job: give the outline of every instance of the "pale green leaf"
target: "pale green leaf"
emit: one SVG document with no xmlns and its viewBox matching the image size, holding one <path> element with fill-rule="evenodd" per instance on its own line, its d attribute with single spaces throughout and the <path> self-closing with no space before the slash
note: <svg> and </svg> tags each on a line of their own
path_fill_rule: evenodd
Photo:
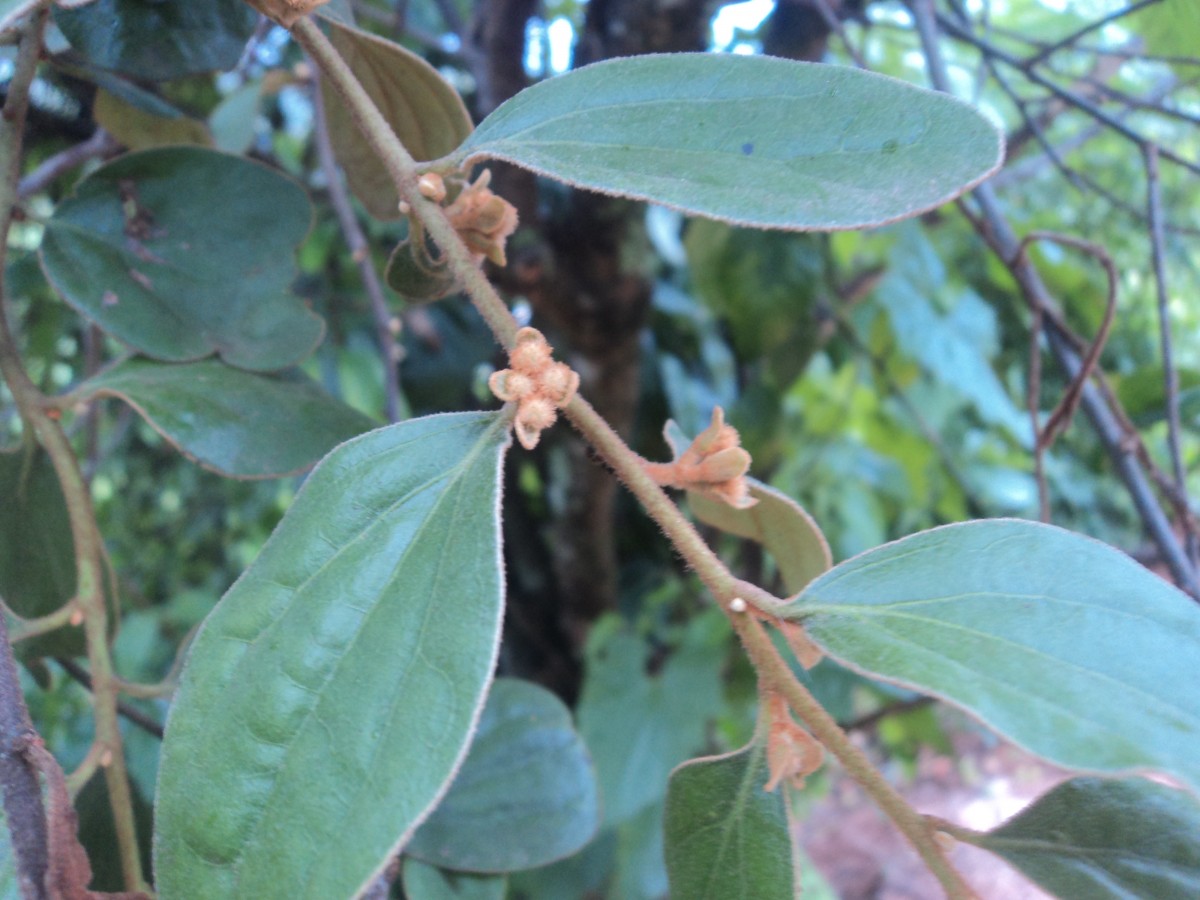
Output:
<svg viewBox="0 0 1200 900">
<path fill-rule="evenodd" d="M 455 871 L 506 872 L 542 866 L 576 852 L 594 836 L 600 816 L 597 786 L 588 751 L 573 726 L 569 710 L 553 694 L 533 684 L 513 679 L 499 679 L 494 683 L 466 760 L 447 794 L 406 848 L 406 854 Z"/>
<path fill-rule="evenodd" d="M 987 520 L 936 528 L 872 550 L 846 561 L 813 582 L 780 613 L 803 624 L 809 636 L 837 660 L 866 673 L 940 697 L 958 705 L 1030 751 L 1067 767 L 1104 772 L 1156 769 L 1175 774 L 1200 790 L 1200 693 L 1195 686 L 1195 673 L 1200 670 L 1200 605 L 1122 553 L 1096 541 L 1052 526 L 1017 520 Z"/>
<path fill-rule="evenodd" d="M 514 96 L 488 116 L 448 161 L 458 163 L 495 157 L 584 188 L 659 203 L 688 212 L 751 226 L 803 230 L 846 229 L 882 224 L 944 204 L 992 173 L 1000 163 L 1001 140 L 995 127 L 973 108 L 951 97 L 861 70 L 765 57 L 704 54 L 667 54 L 604 61 L 539 83 Z"/>
<path fill-rule="evenodd" d="M 759 503 L 746 509 L 740 509 L 692 491 L 687 492 L 689 506 L 698 520 L 732 535 L 752 540 L 764 546 L 772 555 L 779 567 L 784 584 L 789 593 L 796 593 L 813 579 L 831 567 L 832 557 L 827 541 L 814 520 L 799 504 L 779 491 L 752 478 L 747 478 L 749 493 Z M 669 420 L 663 432 L 676 458 L 687 449 L 692 439 L 686 436 L 676 423 Z"/>
<path fill-rule="evenodd" d="M 602 629 L 594 629 L 587 648 L 586 674 L 578 709 L 579 728 L 595 762 L 600 786 L 605 828 L 624 822 L 661 798 L 671 769 L 705 747 L 707 725 L 721 710 L 721 669 L 726 650 L 727 630 L 714 637 L 710 624 L 722 615 L 714 610 L 711 617 L 698 617 L 691 622 L 683 641 L 654 676 L 647 675 L 646 642 L 626 632 L 604 635 Z"/>
<path fill-rule="evenodd" d="M 1200 896 L 1200 804 L 1193 795 L 1140 779 L 1117 780 L 1079 777 L 1058 786 L 1008 822 L 970 842 L 999 855 L 1054 895 L 1071 900 L 1190 900 Z"/>
<path fill-rule="evenodd" d="M 181 114 L 173 116 L 159 116 L 130 103 L 103 89 L 96 92 L 92 113 L 95 122 L 108 131 L 118 142 L 131 150 L 140 150 L 163 146 L 183 144 L 212 146 L 213 140 L 204 124 L 198 120 Z"/>
<path fill-rule="evenodd" d="M 502 875 L 481 875 L 444 870 L 412 858 L 406 858 L 402 869 L 402 881 L 406 900 L 503 900 L 507 885 L 506 877 Z"/>
<path fill-rule="evenodd" d="M 155 841 L 156 887 L 163 898 L 330 898 L 351 896 L 381 869 L 433 807 L 464 757 L 496 661 L 503 593 L 499 522 L 500 467 L 509 439 L 509 420 L 498 412 L 430 416 L 377 430 L 341 445 L 316 468 L 256 561 L 219 603 L 195 639 L 169 718 L 160 769 Z"/>
<path fill-rule="evenodd" d="M 194 360 L 216 352 L 230 364 L 260 372 L 284 368 L 306 357 L 320 340 L 324 324 L 289 289 L 295 274 L 294 251 L 309 229 L 312 213 L 306 193 L 297 183 L 265 165 L 207 149 L 192 147 L 167 147 L 124 155 L 94 171 L 79 185 L 74 196 L 60 204 L 47 224 L 41 250 L 42 265 L 51 284 L 69 303 L 110 334 L 148 356 L 175 362 Z"/>
<path fill-rule="evenodd" d="M 783 789 L 768 793 L 763 787 L 769 778 L 763 745 L 757 741 L 731 754 L 688 761 L 672 773 L 667 794 L 665 828 L 665 850 L 672 896 L 694 900 L 751 900 L 790 900 L 799 896 L 799 879 L 793 865 L 793 853 Z"/>
<path fill-rule="evenodd" d="M 268 375 L 237 370 L 214 359 L 175 364 L 130 358 L 82 383 L 77 391 L 82 397 L 113 396 L 129 404 L 187 457 L 219 473 L 237 477 L 272 477 L 301 472 L 310 467 L 339 443 L 374 427 L 373 421 L 332 398 L 302 374 Z"/>
<path fill-rule="evenodd" d="M 472 123 L 460 96 L 428 62 L 393 42 L 337 22 L 328 21 L 330 39 L 402 143 L 413 157 L 421 162 L 449 153 L 471 133 Z M 322 95 L 335 154 L 352 191 L 374 217 L 385 220 L 400 218 L 398 193 L 388 171 L 362 135 L 342 97 L 323 78 Z"/>
</svg>

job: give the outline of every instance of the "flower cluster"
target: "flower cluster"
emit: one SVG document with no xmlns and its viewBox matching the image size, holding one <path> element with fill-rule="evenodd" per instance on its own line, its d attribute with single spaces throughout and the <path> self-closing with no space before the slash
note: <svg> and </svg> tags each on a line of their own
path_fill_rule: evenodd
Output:
<svg viewBox="0 0 1200 900">
<path fill-rule="evenodd" d="M 563 363 L 554 361 L 551 357 L 552 349 L 540 331 L 529 326 L 518 330 L 514 346 L 509 355 L 510 368 L 494 372 L 489 379 L 489 387 L 500 400 L 518 404 L 513 430 L 522 446 L 531 450 L 537 445 L 541 432 L 555 422 L 558 409 L 570 402 L 579 387 L 579 375 Z"/>
<path fill-rule="evenodd" d="M 741 509 L 749 508 L 758 502 L 749 495 L 749 487 L 746 477 L 752 460 L 750 454 L 740 446 L 740 436 L 735 428 L 725 423 L 723 409 L 717 406 L 713 411 L 711 423 L 682 453 L 673 445 L 678 457 L 670 464 L 647 463 L 645 469 L 660 485 L 693 491 Z"/>
<path fill-rule="evenodd" d="M 468 183 L 446 209 L 446 214 L 455 230 L 480 263 L 484 257 L 499 266 L 506 266 L 505 241 L 516 229 L 518 222 L 517 210 L 510 203 L 492 192 L 488 186 L 491 178 L 491 170 L 484 169 L 473 183 Z"/>
</svg>

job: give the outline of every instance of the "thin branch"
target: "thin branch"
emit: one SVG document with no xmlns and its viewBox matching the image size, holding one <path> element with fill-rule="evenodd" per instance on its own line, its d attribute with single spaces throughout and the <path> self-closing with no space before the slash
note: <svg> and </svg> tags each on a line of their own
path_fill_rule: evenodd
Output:
<svg viewBox="0 0 1200 900">
<path fill-rule="evenodd" d="M 1140 0 L 1130 6 L 1116 11 L 1093 21 L 1068 36 L 1045 47 L 1038 53 L 1027 60 L 1027 65 L 1032 66 L 1036 65 L 1057 51 L 1072 45 L 1085 36 L 1141 9 L 1158 4 L 1162 0 Z"/>
<path fill-rule="evenodd" d="M 76 562 L 75 601 L 83 612 L 89 660 L 95 683 L 95 740 L 109 751 L 110 762 L 105 771 L 123 875 L 130 891 L 145 890 L 116 705 L 105 591 L 104 550 L 92 507 L 90 493 L 71 444 L 56 420 L 49 415 L 46 399 L 27 375 L 7 314 L 6 294 L 0 289 L 0 371 L 7 382 L 28 432 L 36 436 L 52 462 L 66 503 Z M 8 233 L 18 201 L 17 188 L 29 88 L 38 62 L 45 15 L 39 12 L 21 40 L 17 68 L 10 85 L 0 129 L 0 235 Z M 3 270 L 7 241 L 0 240 L 0 274 Z"/>
<path fill-rule="evenodd" d="M 401 320 L 391 314 L 382 285 L 371 258 L 370 247 L 355 213 L 336 161 L 328 130 L 328 123 L 318 73 L 313 80 L 313 99 L 315 115 L 314 135 L 321 167 L 326 179 L 329 196 L 353 259 L 357 266 L 371 307 L 375 330 L 384 369 L 385 397 L 385 413 L 388 422 L 397 422 L 400 417 L 399 365 L 401 353 L 396 337 Z"/>
<path fill-rule="evenodd" d="M 1081 404 L 1130 495 L 1148 533 L 1158 547 L 1176 583 L 1184 590 L 1200 601 L 1200 579 L 1176 538 L 1168 518 L 1159 504 L 1139 462 L 1134 446 L 1128 441 L 1116 408 L 1109 406 L 1104 395 L 1094 385 L 1086 384 L 1081 393 Z M 1004 215 L 993 190 L 985 183 L 971 191 L 982 212 L 982 219 L 968 216 L 984 240 L 1011 271 L 1027 300 L 1046 309 L 1054 308 L 1052 296 L 1037 272 L 1027 261 L 1018 260 L 1017 251 L 1020 243 Z M 939 90 L 947 91 L 950 84 L 937 41 L 937 18 L 931 0 L 911 0 L 914 19 L 925 55 L 931 83 Z M 1061 329 L 1049 319 L 1046 332 L 1051 351 L 1069 377 L 1076 378 L 1083 364 Z"/>
<path fill-rule="evenodd" d="M 1174 361 L 1168 303 L 1168 281 L 1165 260 L 1163 219 L 1157 148 L 1149 143 L 1144 149 L 1147 178 L 1147 209 L 1156 291 L 1168 429 L 1168 443 L 1175 485 L 1183 501 L 1184 506 L 1190 510 L 1181 446 L 1181 429 L 1179 403 L 1179 377 Z M 1188 555 L 1194 568 L 1198 565 L 1197 535 L 1189 515 L 1185 515 L 1182 522 Z"/>
<path fill-rule="evenodd" d="M 60 152 L 46 159 L 31 172 L 20 180 L 16 193 L 20 199 L 25 199 L 44 190 L 62 175 L 76 168 L 89 160 L 107 157 L 118 150 L 120 145 L 107 131 L 98 127 L 91 137 Z"/>
<path fill-rule="evenodd" d="M 164 737 L 164 730 L 162 725 L 140 710 L 122 701 L 117 701 L 117 712 L 133 724 L 160 740 Z M 87 670 L 73 659 L 66 657 L 54 657 L 56 663 L 63 669 L 66 674 L 90 692 L 93 690 L 92 679 Z"/>
<path fill-rule="evenodd" d="M 45 882 L 48 865 L 48 835 L 38 772 L 27 759 L 25 749 L 31 741 L 37 739 L 24 699 L 3 616 L 0 616 L 0 783 L 10 837 L 15 854 L 15 865 L 22 898 L 47 898 Z"/>
<path fill-rule="evenodd" d="M 883 706 L 872 712 L 839 724 L 842 729 L 848 732 L 864 730 L 872 727 L 882 720 L 891 716 L 911 712 L 931 706 L 936 702 L 934 698 L 929 696 L 920 696 Z"/>
<path fill-rule="evenodd" d="M 844 24 L 831 7 L 828 0 L 815 0 L 815 6 L 828 28 L 838 35 L 848 54 L 858 68 L 866 69 L 867 65 L 861 53 L 849 39 Z"/>
<path fill-rule="evenodd" d="M 960 40 L 1020 71 L 1032 82 L 1044 87 L 1065 102 L 1085 112 L 1139 147 L 1149 143 L 1148 139 L 1079 94 L 1066 88 L 1027 65 L 1027 61 L 1012 55 L 973 34 L 970 30 L 946 16 L 934 13 L 936 23 Z M 1165 148 L 1159 147 L 1162 157 L 1196 174 L 1200 174 L 1200 163 L 1189 160 Z M 915 6 L 925 0 L 913 0 Z"/>
</svg>

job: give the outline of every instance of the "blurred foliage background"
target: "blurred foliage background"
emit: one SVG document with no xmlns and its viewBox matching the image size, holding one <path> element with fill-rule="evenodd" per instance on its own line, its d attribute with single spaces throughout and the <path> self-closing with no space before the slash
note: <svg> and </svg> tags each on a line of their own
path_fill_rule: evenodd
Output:
<svg viewBox="0 0 1200 900">
<path fill-rule="evenodd" d="M 522 214 L 506 270 L 491 273 L 521 318 L 542 329 L 583 377 L 583 392 L 647 458 L 665 458 L 662 425 L 670 417 L 694 435 L 722 405 L 754 457 L 753 474 L 800 501 L 823 527 L 837 560 L 920 529 L 973 517 L 1040 515 L 1029 399 L 1032 345 L 1042 369 L 1035 412 L 1043 423 L 1070 381 L 1032 329 L 1032 313 L 1010 268 L 981 241 L 971 202 L 866 233 L 791 234 L 750 231 L 577 191 L 500 168 L 494 181 Z M 1004 215 L 1017 234 L 1054 230 L 1102 245 L 1117 271 L 1115 322 L 1098 364 L 1155 466 L 1169 473 L 1174 440 L 1186 482 L 1194 482 L 1200 410 L 1200 263 L 1196 165 L 1160 158 L 1165 296 L 1179 396 L 1169 399 L 1148 216 L 1145 147 L 1151 141 L 1182 161 L 1200 159 L 1200 22 L 1189 0 L 1166 0 L 1120 18 L 1121 0 L 876 0 L 640 0 L 359 0 L 340 9 L 427 58 L 462 93 L 476 120 L 524 85 L 611 55 L 688 50 L 762 54 L 855 65 L 928 86 L 928 62 L 913 10 L 937 8 L 935 40 L 954 92 L 985 110 L 1009 136 L 1008 161 L 992 182 Z M 668 770 L 688 756 L 740 746 L 753 727 L 754 682 L 723 621 L 650 523 L 564 425 L 532 452 L 510 455 L 504 519 L 510 596 L 501 668 L 547 685 L 574 705 L 607 798 L 603 834 L 577 858 L 513 879 L 513 896 L 577 898 L 590 889 L 623 898 L 662 896 L 661 803 Z M 327 322 L 327 337 L 305 367 L 331 393 L 376 419 L 492 406 L 485 378 L 502 361 L 485 326 L 461 297 L 413 308 L 363 282 L 362 261 L 380 271 L 399 233 L 355 208 L 367 251 L 354 258 L 316 144 L 311 69 L 283 30 L 248 16 L 227 27 L 243 52 L 233 69 L 156 82 L 107 71 L 70 21 L 59 21 L 53 63 L 37 81 L 27 166 L 27 211 L 8 276 L 32 377 L 48 389 L 63 392 L 121 352 L 47 290 L 36 261 L 40 224 L 86 168 L 121 148 L 196 141 L 264 160 L 299 179 L 318 205 L 294 288 Z M 303 480 L 231 481 L 188 462 L 127 407 L 104 400 L 72 420 L 115 571 L 122 619 L 114 650 L 123 677 L 151 682 L 170 677 L 186 637 L 259 550 Z M 1051 521 L 1119 546 L 1152 566 L 1160 560 L 1133 496 L 1114 471 L 1106 445 L 1081 415 L 1044 455 Z M 826 662 L 804 676 L 839 720 L 863 723 L 864 739 L 899 772 L 912 765 L 920 746 L 946 747 L 945 729 L 974 727 Z M 25 656 L 33 717 L 68 771 L 91 740 L 75 649 L 59 644 Z M 1101 326 L 1108 291 L 1103 266 L 1083 253 L 1043 241 L 1029 251 L 1068 325 L 1088 342 Z M 153 796 L 158 743 L 151 732 L 128 725 L 131 772 L 143 803 Z M 771 586 L 775 564 L 756 547 L 710 534 L 743 577 Z M 95 860 L 110 858 L 102 798 L 90 790 L 79 797 L 84 835 Z M 0 444 L 14 445 L 20 428 L 8 394 L 0 394 Z M 129 701 L 154 723 L 164 720 L 166 701 Z M 1162 493 L 1156 499 L 1185 541 L 1186 522 Z M 98 888 L 114 888 L 119 874 L 98 868 Z"/>
</svg>

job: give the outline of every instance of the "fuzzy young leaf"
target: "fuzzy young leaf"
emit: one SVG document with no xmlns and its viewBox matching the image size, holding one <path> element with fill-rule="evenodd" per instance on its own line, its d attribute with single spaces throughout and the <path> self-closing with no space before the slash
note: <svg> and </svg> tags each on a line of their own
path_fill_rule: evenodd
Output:
<svg viewBox="0 0 1200 900">
<path fill-rule="evenodd" d="M 845 67 L 800 63 L 776 58 L 704 54 L 668 54 L 604 61 L 539 83 L 519 93 L 492 112 L 448 160 L 455 165 L 495 157 L 581 187 L 657 203 L 736 224 L 796 230 L 850 229 L 883 224 L 944 204 L 989 175 L 1000 163 L 1001 137 L 979 112 L 958 100 L 879 75 Z"/>
<path fill-rule="evenodd" d="M 313 213 L 306 194 L 296 182 L 263 165 L 211 150 L 192 147 L 169 147 L 128 154 L 96 170 L 78 186 L 75 196 L 59 205 L 47 226 L 41 250 L 42 265 L 52 285 L 73 306 L 107 332 L 148 356 L 174 362 L 191 361 L 216 352 L 227 362 L 253 371 L 282 369 L 308 356 L 324 332 L 322 321 L 288 290 L 295 271 L 294 250 L 307 233 Z"/>
<path fill-rule="evenodd" d="M 176 364 L 133 358 L 105 370 L 82 384 L 77 391 L 84 397 L 113 396 L 129 404 L 161 434 L 190 459 L 223 475 L 248 478 L 275 477 L 305 471 L 339 443 L 374 427 L 372 420 L 335 400 L 302 374 L 268 375 L 241 371 L 214 359 Z"/>
<path fill-rule="evenodd" d="M 256 561 L 221 600 L 195 639 L 168 722 L 160 767 L 155 848 L 157 888 L 164 898 L 351 897 L 378 871 L 430 811 L 464 757 L 496 661 L 503 593 L 499 522 L 501 460 L 509 441 L 509 419 L 497 412 L 429 416 L 370 432 L 339 447 L 316 468 Z"/>
<path fill-rule="evenodd" d="M 594 836 L 600 818 L 596 779 L 588 752 L 572 724 L 570 712 L 554 695 L 535 685 L 513 679 L 500 679 L 494 683 L 468 756 L 445 798 L 413 837 L 405 852 L 429 863 L 459 871 L 494 873 L 540 867 L 576 852 Z"/>
<path fill-rule="evenodd" d="M 1195 689 L 1194 673 L 1200 670 L 1200 605 L 1123 554 L 1099 542 L 1056 527 L 1017 520 L 986 520 L 936 528 L 871 550 L 832 568 L 781 610 L 782 617 L 803 623 L 809 637 L 837 660 L 868 674 L 938 696 L 962 707 L 1020 745 L 1058 764 L 1077 769 L 1110 772 L 1156 769 L 1176 774 L 1200 791 L 1200 692 Z"/>
<path fill-rule="evenodd" d="M 339 23 L 329 21 L 330 39 L 410 154 L 420 162 L 449 153 L 471 133 L 472 123 L 460 96 L 429 63 L 395 43 Z M 334 151 L 354 194 L 374 217 L 384 220 L 399 219 L 399 197 L 390 175 L 359 130 L 341 96 L 323 78 L 321 85 Z"/>
<path fill-rule="evenodd" d="M 672 896 L 697 900 L 725 900 L 729 898 L 755 898 L 759 900 L 791 900 L 798 897 L 799 874 L 794 869 L 784 793 L 763 790 L 768 777 L 764 746 L 756 742 L 727 755 L 690 760 L 673 771 L 667 793 L 665 828 L 665 851 Z"/>
<path fill-rule="evenodd" d="M 1128 898 L 1154 898 L 1158 900 L 1189 900 L 1200 895 L 1200 804 L 1193 795 L 1141 779 L 1116 780 L 1095 778 L 1079 778 L 1064 782 L 1004 824 L 970 842 L 999 855 L 1056 896 L 1078 900 L 1121 900 Z"/>
</svg>

